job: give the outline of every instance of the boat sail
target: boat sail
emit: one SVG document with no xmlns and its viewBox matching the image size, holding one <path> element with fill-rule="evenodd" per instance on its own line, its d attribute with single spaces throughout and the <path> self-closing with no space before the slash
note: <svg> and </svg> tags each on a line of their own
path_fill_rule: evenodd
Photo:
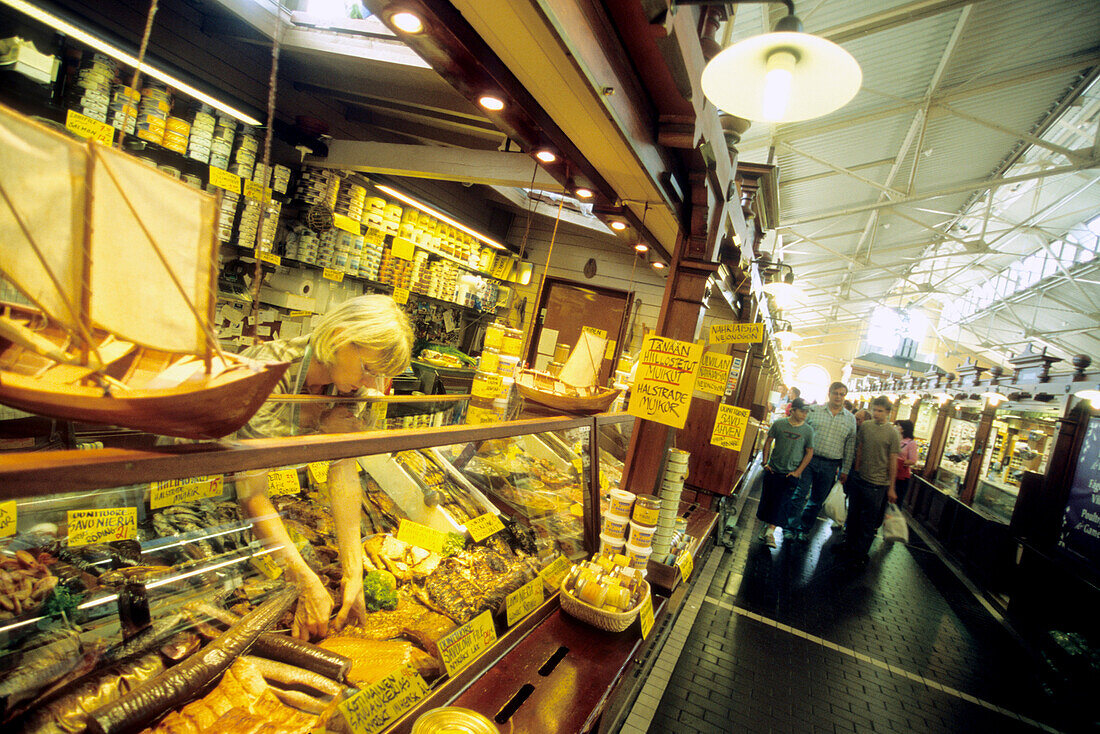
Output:
<svg viewBox="0 0 1100 734">
<path fill-rule="evenodd" d="M 216 297 L 216 200 L 121 152 L 94 142 L 82 143 L 0 105 L 0 273 L 38 308 L 0 302 L 0 402 L 26 411 L 70 420 L 112 424 L 170 436 L 199 439 L 220 437 L 239 429 L 256 411 L 289 366 L 285 363 L 259 364 L 222 352 L 211 326 Z"/>
</svg>

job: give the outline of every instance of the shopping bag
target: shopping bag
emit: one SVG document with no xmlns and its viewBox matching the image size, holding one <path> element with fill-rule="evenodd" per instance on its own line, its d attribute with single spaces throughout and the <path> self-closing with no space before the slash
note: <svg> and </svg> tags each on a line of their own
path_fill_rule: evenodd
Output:
<svg viewBox="0 0 1100 734">
<path fill-rule="evenodd" d="M 898 506 L 894 503 L 890 503 L 887 507 L 883 522 L 882 530 L 884 540 L 888 542 L 895 542 L 908 543 L 908 525 Z"/>
<path fill-rule="evenodd" d="M 847 512 L 846 503 L 846 495 L 844 491 L 844 485 L 838 481 L 833 486 L 823 505 L 824 510 L 826 517 L 842 526 L 846 521 Z"/>
</svg>

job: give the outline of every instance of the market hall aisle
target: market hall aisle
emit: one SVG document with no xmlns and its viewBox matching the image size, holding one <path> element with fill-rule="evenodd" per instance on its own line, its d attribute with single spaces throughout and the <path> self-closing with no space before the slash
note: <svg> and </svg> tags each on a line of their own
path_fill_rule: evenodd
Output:
<svg viewBox="0 0 1100 734">
<path fill-rule="evenodd" d="M 749 499 L 741 516 L 733 550 L 716 549 L 691 596 L 696 600 L 694 622 L 679 642 L 675 632 L 658 660 L 622 729 L 622 734 L 716 732 L 951 732 L 968 731 L 1021 732 L 1071 730 L 1042 691 L 1037 663 L 1000 623 L 913 533 L 911 546 L 874 542 L 870 566 L 861 575 L 842 569 L 830 549 L 840 536 L 820 519 L 806 544 L 782 540 L 775 550 L 754 539 L 756 533 L 755 502 Z"/>
</svg>

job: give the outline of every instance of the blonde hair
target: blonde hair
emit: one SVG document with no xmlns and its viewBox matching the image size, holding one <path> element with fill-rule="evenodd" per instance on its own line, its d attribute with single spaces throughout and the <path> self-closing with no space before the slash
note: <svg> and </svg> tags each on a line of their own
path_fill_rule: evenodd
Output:
<svg viewBox="0 0 1100 734">
<path fill-rule="evenodd" d="M 393 377 L 405 371 L 410 363 L 414 337 L 408 317 L 390 296 L 374 294 L 353 298 L 328 311 L 311 331 L 310 338 L 316 358 L 327 367 L 334 363 L 337 349 L 351 344 L 366 349 L 370 354 L 368 368 L 375 374 Z"/>
</svg>

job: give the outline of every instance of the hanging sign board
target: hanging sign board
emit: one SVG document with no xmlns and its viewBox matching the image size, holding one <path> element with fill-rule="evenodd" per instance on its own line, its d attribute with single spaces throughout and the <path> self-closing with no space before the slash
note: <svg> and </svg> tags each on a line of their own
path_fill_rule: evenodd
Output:
<svg viewBox="0 0 1100 734">
<path fill-rule="evenodd" d="M 67 511 L 68 546 L 73 547 L 122 540 L 131 540 L 137 538 L 136 514 L 138 510 L 134 507 L 121 507 L 99 509 L 73 510 Z"/>
<path fill-rule="evenodd" d="M 210 184 L 214 186 L 233 193 L 240 194 L 242 190 L 240 177 L 214 166 L 209 166 L 209 174 L 208 179 Z"/>
<path fill-rule="evenodd" d="M 68 110 L 65 125 L 66 129 L 83 138 L 93 138 L 97 141 L 109 146 L 113 141 L 114 127 L 72 110 Z"/>
<path fill-rule="evenodd" d="M 1069 489 L 1069 497 L 1064 512 L 1058 542 L 1059 547 L 1087 560 L 1094 569 L 1100 568 L 1100 419 L 1093 417 L 1088 424 L 1079 454 L 1073 481 Z"/>
<path fill-rule="evenodd" d="M 356 235 L 362 234 L 359 222 L 345 215 L 336 213 L 334 216 L 334 226 L 338 229 Z"/>
<path fill-rule="evenodd" d="M 400 305 L 406 304 L 408 301 L 410 293 L 409 289 L 401 287 L 395 287 L 393 293 L 393 298 L 396 303 Z"/>
<path fill-rule="evenodd" d="M 587 333 L 601 339 L 606 339 L 607 335 L 607 331 L 593 327 L 586 326 L 582 328 L 582 333 Z"/>
<path fill-rule="evenodd" d="M 728 405 L 722 404 L 718 408 L 714 423 L 710 444 L 737 451 L 741 450 L 750 414 L 749 410 Z"/>
<path fill-rule="evenodd" d="M 413 242 L 407 239 L 400 237 L 394 237 L 392 244 L 392 252 L 394 257 L 410 261 L 414 259 L 415 246 Z"/>
<path fill-rule="evenodd" d="M 155 481 L 150 484 L 150 509 L 158 509 L 182 503 L 215 497 L 221 495 L 223 488 L 223 476 L 204 476 L 181 480 Z"/>
<path fill-rule="evenodd" d="M 684 427 L 704 345 L 680 341 L 650 334 L 644 340 L 628 409 L 630 415 L 668 425 L 679 429 Z"/>
<path fill-rule="evenodd" d="M 732 362 L 732 356 L 715 352 L 707 351 L 702 356 L 695 388 L 699 391 L 714 395 L 724 395 Z"/>
<path fill-rule="evenodd" d="M 709 340 L 710 344 L 739 343 L 758 343 L 763 341 L 764 323 L 730 323 L 728 324 L 715 324 L 710 327 Z"/>
<path fill-rule="evenodd" d="M 486 610 L 465 625 L 443 637 L 438 643 L 439 652 L 448 673 L 452 677 L 482 652 L 493 645 L 497 638 L 490 610 Z"/>
</svg>

